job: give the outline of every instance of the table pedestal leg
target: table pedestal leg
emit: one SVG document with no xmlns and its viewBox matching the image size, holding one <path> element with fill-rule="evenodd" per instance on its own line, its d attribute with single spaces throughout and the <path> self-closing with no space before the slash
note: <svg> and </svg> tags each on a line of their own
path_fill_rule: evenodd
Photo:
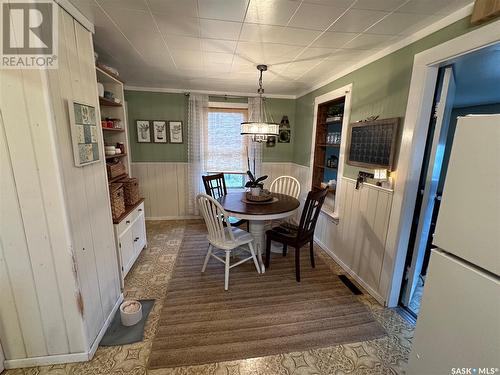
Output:
<svg viewBox="0 0 500 375">
<path fill-rule="evenodd" d="M 261 268 L 261 272 L 264 273 L 265 269 L 264 263 L 262 258 L 262 254 L 265 250 L 265 221 L 261 220 L 249 220 L 250 228 L 250 232 L 254 238 L 254 245 L 256 249 L 257 253 L 258 260 Z"/>
</svg>

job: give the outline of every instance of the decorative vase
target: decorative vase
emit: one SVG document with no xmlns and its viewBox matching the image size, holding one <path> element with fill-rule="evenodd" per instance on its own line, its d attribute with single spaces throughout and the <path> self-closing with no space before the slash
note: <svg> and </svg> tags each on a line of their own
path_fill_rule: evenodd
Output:
<svg viewBox="0 0 500 375">
<path fill-rule="evenodd" d="M 254 196 L 260 196 L 261 190 L 261 188 L 259 187 L 252 187 L 254 188 L 250 188 L 251 192 L 251 195 Z"/>
</svg>

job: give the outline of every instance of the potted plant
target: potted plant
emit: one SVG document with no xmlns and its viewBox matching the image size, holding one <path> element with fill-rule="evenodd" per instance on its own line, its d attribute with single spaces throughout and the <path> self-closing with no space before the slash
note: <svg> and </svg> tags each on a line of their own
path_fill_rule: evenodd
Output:
<svg viewBox="0 0 500 375">
<path fill-rule="evenodd" d="M 263 181 L 267 179 L 268 176 L 266 175 L 256 178 L 255 177 L 249 169 L 246 174 L 249 176 L 249 180 L 245 185 L 246 188 L 250 188 L 252 196 L 259 196 L 263 187 Z"/>
</svg>

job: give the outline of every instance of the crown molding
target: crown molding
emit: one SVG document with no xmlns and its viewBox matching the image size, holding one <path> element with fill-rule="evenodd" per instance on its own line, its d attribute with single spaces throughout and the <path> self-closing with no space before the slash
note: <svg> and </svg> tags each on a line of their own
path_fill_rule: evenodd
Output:
<svg viewBox="0 0 500 375">
<path fill-rule="evenodd" d="M 391 45 L 380 51 L 340 72 L 321 81 L 310 88 L 296 95 L 297 98 L 304 96 L 338 79 L 388 55 L 409 45 L 435 32 L 440 30 L 461 19 L 470 15 L 473 9 L 473 3 L 471 3 L 464 7 L 426 27 L 410 35 L 402 40 Z"/>
<path fill-rule="evenodd" d="M 189 89 L 183 89 L 163 88 L 155 87 L 139 86 L 125 85 L 123 89 L 130 91 L 158 92 L 169 93 L 180 93 L 187 94 L 192 93 L 210 95 L 214 96 L 247 97 L 256 97 L 259 95 L 257 93 L 253 93 L 222 91 L 197 90 Z M 298 97 L 295 95 L 269 94 L 264 95 L 266 98 L 287 99 L 295 99 Z"/>
</svg>

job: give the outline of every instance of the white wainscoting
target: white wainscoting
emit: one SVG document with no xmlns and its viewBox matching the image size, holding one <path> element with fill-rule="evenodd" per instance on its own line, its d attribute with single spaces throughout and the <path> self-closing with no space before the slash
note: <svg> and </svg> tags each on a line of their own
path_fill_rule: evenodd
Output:
<svg viewBox="0 0 500 375">
<path fill-rule="evenodd" d="M 141 194 L 145 199 L 145 205 L 146 219 L 151 220 L 170 220 L 196 218 L 193 216 L 189 215 L 187 207 L 187 163 L 177 162 L 133 162 L 131 165 L 131 171 L 133 176 L 138 178 Z M 272 181 L 276 178 L 283 175 L 290 175 L 298 179 L 302 187 L 301 197 L 307 195 L 307 188 L 304 184 L 308 177 L 308 167 L 300 166 L 296 164 L 288 162 L 276 163 L 267 163 L 263 163 L 262 173 L 270 176 L 266 181 L 266 187 L 269 187 Z"/>
<path fill-rule="evenodd" d="M 380 280 L 384 267 L 384 261 L 387 254 L 386 247 L 386 239 L 392 201 L 392 191 L 369 184 L 362 184 L 359 190 L 355 189 L 356 181 L 348 178 L 344 178 L 337 199 L 339 199 L 338 225 L 328 214 L 322 213 L 319 218 L 315 235 L 315 240 L 323 248 L 357 281 L 373 296 L 383 305 L 386 300 L 386 291 L 381 288 Z"/>
</svg>

